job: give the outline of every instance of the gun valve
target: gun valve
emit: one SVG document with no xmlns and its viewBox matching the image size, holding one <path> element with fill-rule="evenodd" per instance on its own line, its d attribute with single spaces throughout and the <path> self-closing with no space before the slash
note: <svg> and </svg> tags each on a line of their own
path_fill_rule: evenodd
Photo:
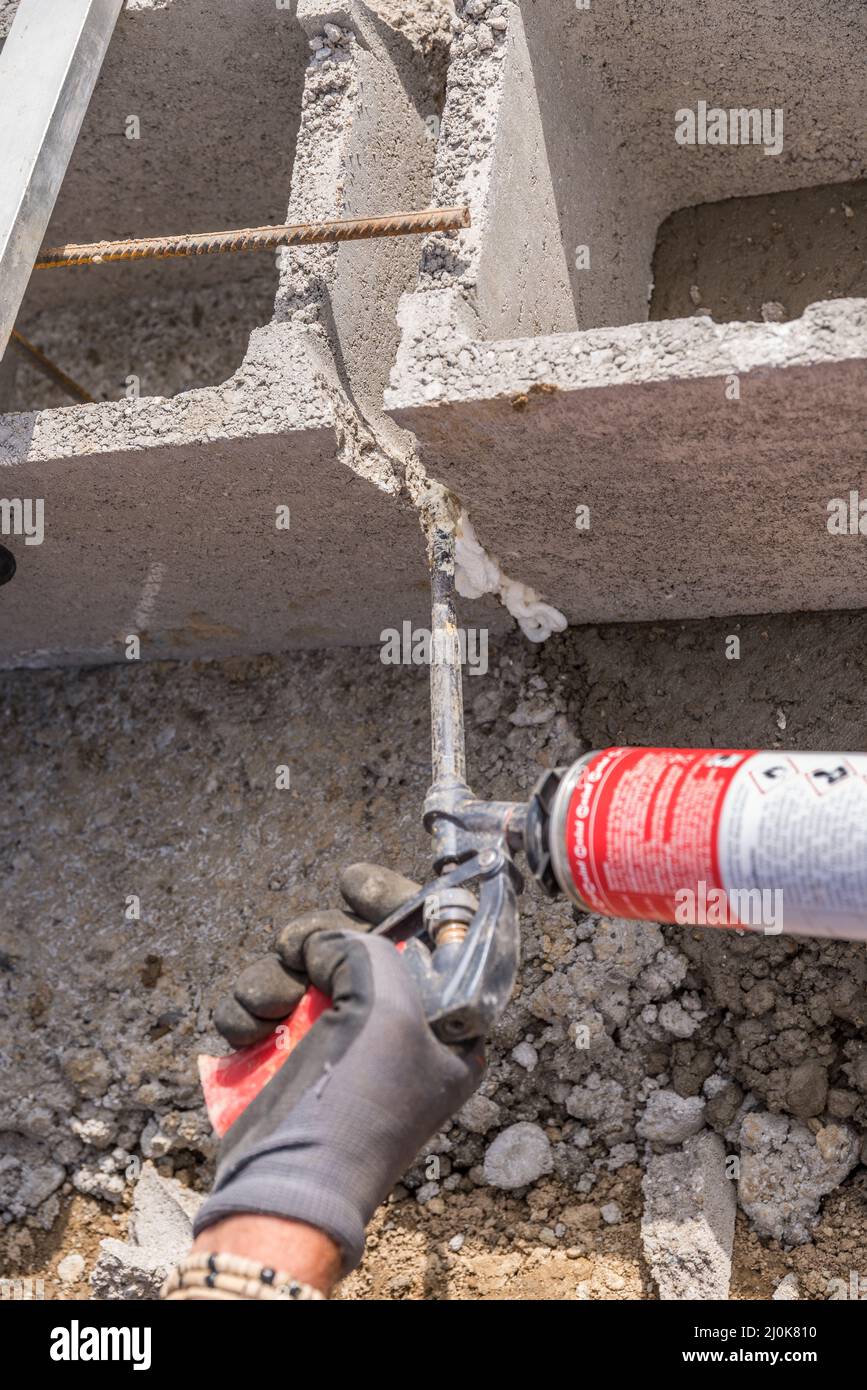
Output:
<svg viewBox="0 0 867 1390">
<path fill-rule="evenodd" d="M 459 946 L 464 943 L 472 920 L 478 909 L 478 900 L 467 889 L 451 888 L 430 895 L 425 904 L 425 924 L 432 943 L 436 949 L 449 945 Z"/>
</svg>

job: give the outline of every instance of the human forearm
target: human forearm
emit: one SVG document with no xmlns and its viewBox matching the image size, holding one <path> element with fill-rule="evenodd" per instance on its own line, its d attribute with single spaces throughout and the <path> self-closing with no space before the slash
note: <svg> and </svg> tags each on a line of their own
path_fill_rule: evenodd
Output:
<svg viewBox="0 0 867 1390">
<path fill-rule="evenodd" d="M 220 1253 L 237 1255 L 288 1274 L 299 1282 L 309 1284 L 328 1297 L 339 1278 L 341 1259 L 337 1245 L 324 1233 L 304 1223 L 266 1215 L 237 1214 L 215 1223 L 200 1233 L 193 1245 L 193 1252 Z"/>
</svg>

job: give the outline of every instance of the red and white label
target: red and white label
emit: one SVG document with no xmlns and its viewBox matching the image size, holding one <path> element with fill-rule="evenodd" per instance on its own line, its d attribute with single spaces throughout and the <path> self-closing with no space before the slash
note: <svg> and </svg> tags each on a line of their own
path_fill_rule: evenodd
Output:
<svg viewBox="0 0 867 1390">
<path fill-rule="evenodd" d="M 671 922 L 753 927 L 771 934 L 783 932 L 867 939 L 867 754 L 620 747 L 597 753 L 581 771 L 566 812 L 566 856 L 575 893 L 593 910 L 613 916 Z"/>
</svg>

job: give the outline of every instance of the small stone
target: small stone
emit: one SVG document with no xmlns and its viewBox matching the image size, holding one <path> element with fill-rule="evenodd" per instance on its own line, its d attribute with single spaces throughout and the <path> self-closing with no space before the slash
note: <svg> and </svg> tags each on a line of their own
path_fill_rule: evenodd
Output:
<svg viewBox="0 0 867 1390">
<path fill-rule="evenodd" d="M 439 1195 L 440 1189 L 439 1183 L 430 1180 L 417 1189 L 415 1196 L 417 1203 L 423 1206 Z"/>
<path fill-rule="evenodd" d="M 550 1141 L 539 1126 L 528 1122 L 519 1122 L 502 1131 L 488 1148 L 484 1161 L 484 1175 L 489 1185 L 504 1190 L 512 1190 L 529 1185 L 553 1170 L 553 1157 Z"/>
<path fill-rule="evenodd" d="M 111 1078 L 111 1069 L 105 1056 L 97 1048 L 81 1048 L 72 1050 L 66 1054 L 61 1065 L 65 1077 L 80 1093 L 89 1098 L 99 1098 L 107 1091 Z"/>
<path fill-rule="evenodd" d="M 74 1116 L 70 1118 L 70 1128 L 86 1145 L 101 1150 L 108 1148 L 115 1138 L 117 1131 L 116 1121 L 109 1115 L 89 1117 L 86 1121 Z"/>
<path fill-rule="evenodd" d="M 501 1109 L 495 1102 L 483 1096 L 476 1094 L 467 1101 L 458 1113 L 457 1118 L 458 1123 L 471 1133 L 483 1135 L 500 1123 Z"/>
<path fill-rule="evenodd" d="M 732 1123 L 743 1101 L 743 1090 L 733 1081 L 727 1080 L 710 1094 L 706 1106 L 706 1118 L 709 1124 L 719 1132 L 723 1132 Z"/>
<path fill-rule="evenodd" d="M 828 1091 L 827 1107 L 829 1114 L 835 1118 L 842 1119 L 848 1119 L 853 1115 L 858 1107 L 859 1100 L 855 1092 L 839 1088 L 834 1088 Z"/>
<path fill-rule="evenodd" d="M 772 1301 L 795 1301 L 800 1299 L 800 1291 L 797 1277 L 794 1272 L 790 1272 L 783 1279 L 777 1287 L 772 1295 Z"/>
<path fill-rule="evenodd" d="M 769 323 L 781 323 L 785 321 L 787 317 L 787 312 L 784 306 L 778 301 L 769 301 L 762 304 L 761 309 L 761 315 L 764 322 Z"/>
<path fill-rule="evenodd" d="M 653 1142 L 680 1144 L 703 1128 L 705 1106 L 704 1101 L 698 1096 L 684 1097 L 672 1090 L 659 1090 L 651 1094 L 643 1115 L 636 1127 L 638 1135 Z"/>
<path fill-rule="evenodd" d="M 78 1282 L 83 1276 L 86 1266 L 85 1258 L 79 1253 L 75 1252 L 67 1255 L 60 1261 L 57 1267 L 57 1274 L 62 1283 L 69 1284 Z"/>
<path fill-rule="evenodd" d="M 124 1196 L 126 1185 L 124 1177 L 120 1174 L 107 1167 L 103 1162 L 96 1167 L 82 1166 L 75 1171 L 72 1179 L 75 1189 L 83 1195 L 114 1203 L 120 1202 Z"/>
<path fill-rule="evenodd" d="M 538 1054 L 535 1048 L 529 1042 L 521 1042 L 512 1050 L 511 1055 L 514 1061 L 528 1072 L 532 1072 L 536 1067 L 538 1063 Z"/>
<path fill-rule="evenodd" d="M 787 1090 L 788 1109 L 797 1117 L 805 1120 L 819 1115 L 824 1111 L 828 1094 L 828 1075 L 826 1069 L 815 1060 L 809 1060 L 794 1068 L 790 1075 Z"/>
<path fill-rule="evenodd" d="M 603 1221 L 609 1225 L 614 1225 L 619 1224 L 622 1219 L 622 1212 L 620 1207 L 616 1200 L 605 1204 L 601 1208 L 601 1213 Z"/>
<path fill-rule="evenodd" d="M 457 1234 L 450 1239 L 448 1243 L 449 1249 L 454 1252 L 460 1251 L 465 1241 L 465 1237 L 461 1234 Z"/>
</svg>

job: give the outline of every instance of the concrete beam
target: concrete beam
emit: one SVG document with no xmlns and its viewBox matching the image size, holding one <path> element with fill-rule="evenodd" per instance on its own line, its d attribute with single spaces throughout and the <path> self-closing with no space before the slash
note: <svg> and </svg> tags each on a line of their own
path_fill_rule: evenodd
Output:
<svg viewBox="0 0 867 1390">
<path fill-rule="evenodd" d="M 45 0 L 22 0 L 0 56 L 0 131 L 4 132 L 0 162 L 3 172 L 0 193 L 0 357 L 4 352 L 12 329 L 114 29 L 123 0 L 65 0 L 60 8 Z"/>
<path fill-rule="evenodd" d="M 430 384 L 418 383 L 410 401 L 391 391 L 395 421 L 415 434 L 428 467 L 465 502 L 479 539 L 503 564 L 565 613 L 570 622 L 638 620 L 865 606 L 862 538 L 828 533 L 828 502 L 858 488 L 867 496 L 864 432 L 867 424 L 867 300 L 813 305 L 801 319 L 785 325 L 718 325 L 699 319 L 496 344 L 456 343 L 451 375 L 443 367 L 438 400 L 423 400 Z M 443 358 L 425 363 L 432 379 Z"/>
</svg>

